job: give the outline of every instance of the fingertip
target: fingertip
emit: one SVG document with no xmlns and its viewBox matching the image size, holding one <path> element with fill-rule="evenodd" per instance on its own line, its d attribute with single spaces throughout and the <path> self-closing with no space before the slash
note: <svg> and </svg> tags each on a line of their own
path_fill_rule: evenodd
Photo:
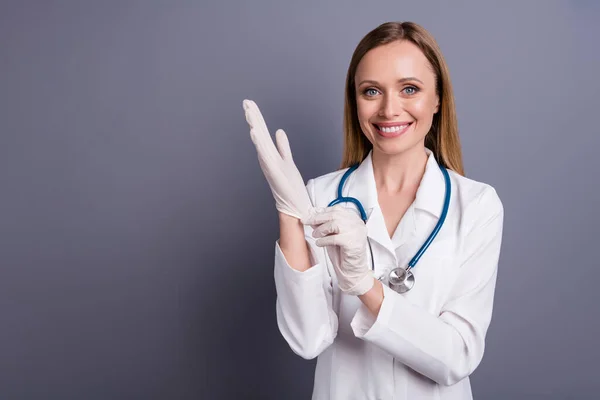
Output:
<svg viewBox="0 0 600 400">
<path fill-rule="evenodd" d="M 278 142 L 285 143 L 287 144 L 288 143 L 287 136 L 284 130 L 282 129 L 277 129 L 275 133 L 276 138 Z"/>
<path fill-rule="evenodd" d="M 314 219 L 314 215 L 312 215 L 307 217 L 301 218 L 301 223 L 305 225 L 313 226 L 315 223 Z"/>
<path fill-rule="evenodd" d="M 256 106 L 255 102 L 249 99 L 244 99 L 243 104 L 244 109 L 247 111 L 252 111 L 253 106 L 256 107 Z"/>
<path fill-rule="evenodd" d="M 305 217 L 306 220 L 309 220 L 316 215 L 322 212 L 324 208 L 320 207 L 310 207 L 308 211 L 309 216 Z"/>
</svg>

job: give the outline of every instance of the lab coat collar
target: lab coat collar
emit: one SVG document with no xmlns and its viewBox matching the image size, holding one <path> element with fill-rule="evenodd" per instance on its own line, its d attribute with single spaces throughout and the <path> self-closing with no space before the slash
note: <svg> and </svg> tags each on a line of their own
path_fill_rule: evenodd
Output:
<svg viewBox="0 0 600 400">
<path fill-rule="evenodd" d="M 372 161 L 372 149 L 355 171 L 350 176 L 343 192 L 344 196 L 356 197 L 362 204 L 367 215 L 368 236 L 393 252 L 395 247 L 387 231 L 384 218 L 379 205 L 376 185 L 374 177 Z M 445 185 L 444 178 L 432 151 L 426 148 L 428 158 L 425 171 L 416 194 L 416 198 L 413 204 L 414 208 L 423 210 L 438 218 L 442 211 L 445 193 Z M 416 232 L 405 232 L 409 235 L 401 235 L 407 239 Z M 409 208 L 405 217 L 412 217 L 408 213 L 413 211 Z"/>
<path fill-rule="evenodd" d="M 445 197 L 445 180 L 442 172 L 436 160 L 432 151 L 426 148 L 428 158 L 425 171 L 416 194 L 415 204 L 415 208 L 426 211 L 438 218 L 441 216 Z"/>
</svg>

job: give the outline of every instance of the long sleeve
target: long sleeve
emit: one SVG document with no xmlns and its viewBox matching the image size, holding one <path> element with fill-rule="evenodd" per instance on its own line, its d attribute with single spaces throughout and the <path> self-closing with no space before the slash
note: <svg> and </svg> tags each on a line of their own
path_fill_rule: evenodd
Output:
<svg viewBox="0 0 600 400">
<path fill-rule="evenodd" d="M 471 374 L 479 364 L 483 356 L 485 337 L 491 319 L 503 225 L 503 206 L 494 189 L 489 187 L 467 208 L 463 217 L 467 227 L 459 262 L 459 272 L 448 299 L 437 316 L 411 303 L 402 296 L 384 285 L 384 299 L 376 319 L 363 305 L 359 308 L 351 323 L 355 336 L 372 343 L 385 350 L 396 359 L 439 384 L 446 385 L 455 384 Z"/>
<path fill-rule="evenodd" d="M 312 237 L 312 230 L 311 226 L 305 226 L 305 239 L 309 245 L 311 260 L 311 268 L 302 272 L 293 269 L 289 264 L 279 246 L 279 240 L 275 245 L 275 261 L 274 274 L 277 297 L 276 308 L 277 324 L 282 335 L 294 352 L 305 359 L 311 359 L 316 357 L 332 344 L 337 334 L 338 324 L 338 318 L 333 309 L 332 298 L 332 282 L 325 261 L 326 256 L 324 250 L 315 245 L 315 241 Z M 312 204 L 315 204 L 314 195 L 314 180 L 308 180 L 307 188 Z"/>
</svg>

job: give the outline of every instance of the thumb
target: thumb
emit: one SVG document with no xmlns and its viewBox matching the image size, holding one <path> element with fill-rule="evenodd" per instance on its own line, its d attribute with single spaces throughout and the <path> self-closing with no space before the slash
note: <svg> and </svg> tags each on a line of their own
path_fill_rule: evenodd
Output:
<svg viewBox="0 0 600 400">
<path fill-rule="evenodd" d="M 288 139 L 285 133 L 282 129 L 278 129 L 275 133 L 278 150 L 282 158 L 282 159 L 292 161 L 292 155 Z"/>
</svg>

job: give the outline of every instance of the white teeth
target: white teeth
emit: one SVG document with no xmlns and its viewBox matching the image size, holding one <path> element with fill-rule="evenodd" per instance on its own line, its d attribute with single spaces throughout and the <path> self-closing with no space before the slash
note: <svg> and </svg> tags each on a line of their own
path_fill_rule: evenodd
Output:
<svg viewBox="0 0 600 400">
<path fill-rule="evenodd" d="M 407 124 L 403 125 L 401 125 L 390 127 L 379 127 L 380 130 L 387 133 L 397 132 L 405 128 L 405 127 L 409 125 Z"/>
</svg>

